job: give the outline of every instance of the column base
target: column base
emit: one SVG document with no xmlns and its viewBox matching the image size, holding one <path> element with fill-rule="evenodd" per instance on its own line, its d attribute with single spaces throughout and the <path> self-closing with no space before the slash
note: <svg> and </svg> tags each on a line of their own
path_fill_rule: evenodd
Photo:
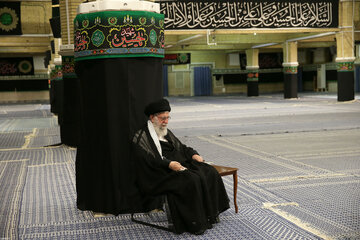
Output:
<svg viewBox="0 0 360 240">
<path fill-rule="evenodd" d="M 259 96 L 259 92 L 258 81 L 248 81 L 247 84 L 247 96 Z"/>
<path fill-rule="evenodd" d="M 296 98 L 298 97 L 297 90 L 297 74 L 289 74 L 285 73 L 284 76 L 284 98 Z"/>
<path fill-rule="evenodd" d="M 352 71 L 339 71 L 337 72 L 338 82 L 338 101 L 349 101 L 354 100 L 355 91 L 354 86 L 354 72 Z"/>
</svg>

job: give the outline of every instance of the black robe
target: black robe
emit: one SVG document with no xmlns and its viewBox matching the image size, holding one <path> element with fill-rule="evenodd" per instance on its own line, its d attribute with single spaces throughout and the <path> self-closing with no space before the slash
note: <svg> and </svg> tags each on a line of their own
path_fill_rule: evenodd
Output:
<svg viewBox="0 0 360 240">
<path fill-rule="evenodd" d="M 162 206 L 161 197 L 166 195 L 168 201 L 173 224 L 176 232 L 181 233 L 185 231 L 193 233 L 201 233 L 212 226 L 216 221 L 219 214 L 229 208 L 229 200 L 222 180 L 216 169 L 205 163 L 200 163 L 192 159 L 192 155 L 197 153 L 195 150 L 181 143 L 169 129 L 166 137 L 168 143 L 161 143 L 164 159 L 160 155 L 150 134 L 147 126 L 135 133 L 133 140 L 133 154 L 137 172 L 136 184 L 144 199 L 143 204 L 144 209 L 151 210 Z M 168 168 L 170 161 L 178 161 L 188 170 L 182 171 L 174 171 Z"/>
</svg>

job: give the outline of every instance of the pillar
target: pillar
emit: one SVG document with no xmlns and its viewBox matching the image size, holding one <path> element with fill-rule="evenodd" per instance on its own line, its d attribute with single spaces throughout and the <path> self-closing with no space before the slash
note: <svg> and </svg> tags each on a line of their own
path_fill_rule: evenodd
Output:
<svg viewBox="0 0 360 240">
<path fill-rule="evenodd" d="M 62 109 L 63 87 L 61 67 L 61 57 L 59 53 L 61 42 L 61 38 L 60 15 L 60 10 L 58 1 L 54 0 L 52 2 L 52 17 L 53 18 L 49 19 L 51 28 L 53 35 L 51 47 L 51 58 L 50 63 L 51 69 L 51 82 L 50 95 L 51 111 L 58 116 L 58 124 L 61 125 L 62 119 Z"/>
<path fill-rule="evenodd" d="M 69 44 L 67 45 L 60 45 L 60 54 L 62 58 L 62 64 L 61 71 L 62 69 L 63 92 L 62 99 L 63 97 L 62 106 L 62 120 L 60 128 L 61 143 L 74 147 L 77 147 L 80 141 L 80 121 L 79 117 L 80 107 L 80 82 L 75 72 L 74 51 L 74 44 Z"/>
<path fill-rule="evenodd" d="M 61 63 L 58 61 L 61 59 L 56 59 L 55 63 L 57 64 L 52 63 L 48 66 L 50 66 L 50 94 L 50 111 L 56 115 L 61 115 L 61 108 L 62 86 L 62 80 Z"/>
<path fill-rule="evenodd" d="M 66 45 L 74 44 L 74 26 L 73 21 L 76 16 L 76 12 L 78 7 L 84 0 L 60 0 L 60 20 L 62 36 L 62 42 L 65 46 Z"/>
<path fill-rule="evenodd" d="M 284 80 L 284 97 L 285 99 L 292 98 L 296 98 L 298 97 L 297 92 L 298 94 L 297 86 L 298 88 L 297 77 L 298 70 L 297 51 L 297 42 L 285 42 L 283 48 L 283 56 L 284 62 L 283 61 Z"/>
<path fill-rule="evenodd" d="M 355 92 L 360 92 L 360 45 L 358 42 L 356 45 L 356 58 L 354 64 L 356 73 L 355 76 Z"/>
<path fill-rule="evenodd" d="M 57 115 L 58 119 L 58 124 L 60 127 L 60 131 L 61 133 L 61 129 L 63 120 L 63 100 L 64 96 L 63 85 L 62 66 L 62 62 L 61 58 L 58 57 L 54 59 L 54 68 L 53 77 L 54 85 L 53 83 L 54 94 L 54 98 L 55 112 L 53 112 Z"/>
<path fill-rule="evenodd" d="M 75 72 L 80 81 L 80 143 L 77 148 L 76 163 L 76 175 L 77 207 L 82 210 L 115 214 L 135 212 L 144 210 L 138 201 L 135 183 L 135 177 L 136 173 L 131 159 L 130 142 L 136 131 L 146 123 L 147 119 L 143 112 L 144 108 L 148 103 L 159 99 L 163 97 L 162 76 L 164 49 L 164 17 L 160 12 L 160 4 L 150 2 L 133 0 L 128 2 L 103 0 L 104 1 L 88 2 L 79 5 L 78 14 L 74 20 L 75 28 L 74 44 Z"/>
<path fill-rule="evenodd" d="M 76 16 L 76 9 L 83 0 L 60 0 L 59 4 L 60 12 L 61 37 L 62 43 L 59 48 L 59 54 L 62 60 L 62 78 L 63 84 L 62 119 L 60 129 L 61 142 L 69 146 L 76 147 L 80 140 L 80 123 L 79 119 L 80 105 L 80 82 L 75 72 L 74 49 L 74 27 L 73 20 Z"/>
<path fill-rule="evenodd" d="M 259 96 L 259 86 L 258 82 L 259 76 L 259 68 L 258 61 L 259 49 L 250 49 L 246 50 L 246 56 L 247 64 L 246 68 L 247 72 L 247 96 Z"/>
<path fill-rule="evenodd" d="M 340 19 L 340 26 L 341 31 L 336 34 L 337 52 L 336 62 L 337 64 L 338 86 L 338 101 L 347 101 L 354 100 L 355 95 L 354 88 L 354 62 L 355 58 L 354 53 L 353 22 L 353 1 L 340 1 L 339 13 Z"/>
<path fill-rule="evenodd" d="M 55 79 L 56 75 L 55 70 L 55 65 L 53 64 L 49 64 L 48 67 L 49 84 L 49 88 L 50 106 L 50 111 L 55 114 L 59 113 L 56 111 L 58 111 L 56 107 L 55 90 Z"/>
</svg>

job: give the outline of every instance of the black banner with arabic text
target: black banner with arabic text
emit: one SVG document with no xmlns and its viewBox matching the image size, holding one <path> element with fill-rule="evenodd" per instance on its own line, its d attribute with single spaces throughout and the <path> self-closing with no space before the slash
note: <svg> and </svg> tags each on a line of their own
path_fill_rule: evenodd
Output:
<svg viewBox="0 0 360 240">
<path fill-rule="evenodd" d="M 0 58 L 0 76 L 8 76 L 27 75 L 34 75 L 33 57 L 27 57 L 25 58 Z"/>
<path fill-rule="evenodd" d="M 164 64 L 172 65 L 183 64 L 190 64 L 191 60 L 191 54 L 189 53 L 181 53 L 177 54 L 165 54 L 164 60 Z"/>
<path fill-rule="evenodd" d="M 194 1 L 179 0 L 175 1 L 160 1 L 161 13 L 165 15 L 164 23 L 166 30 L 187 29 L 228 29 L 251 28 L 329 28 L 338 27 L 338 0 L 295 0 L 273 1 L 261 1 L 257 0 L 247 1 L 218 1 L 210 0 Z"/>
</svg>

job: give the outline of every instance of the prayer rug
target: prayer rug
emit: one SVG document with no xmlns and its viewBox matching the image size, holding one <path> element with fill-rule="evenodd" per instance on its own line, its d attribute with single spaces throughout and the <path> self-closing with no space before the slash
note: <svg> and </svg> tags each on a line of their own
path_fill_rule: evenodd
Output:
<svg viewBox="0 0 360 240">
<path fill-rule="evenodd" d="M 0 239 L 17 239 L 18 235 L 18 224 L 20 217 L 20 210 L 23 190 L 25 183 L 27 173 L 27 169 L 28 159 L 22 159 L 20 158 L 12 160 L 8 160 L 0 157 L 0 194 L 1 198 L 0 205 Z"/>
<path fill-rule="evenodd" d="M 359 160 L 359 128 L 289 133 L 254 134 L 246 135 L 232 131 L 230 135 L 214 135 L 202 121 L 196 131 L 192 130 L 192 137 L 186 137 L 187 129 L 178 129 L 180 140 L 198 150 L 208 162 L 239 168 L 237 197 L 239 212 L 234 213 L 233 194 L 233 180 L 231 176 L 224 176 L 223 180 L 230 199 L 231 208 L 220 215 L 220 222 L 198 237 L 187 233 L 179 235 L 131 222 L 130 214 L 95 218 L 92 212 L 78 210 L 76 206 L 75 171 L 75 163 L 76 149 L 65 146 L 42 147 L 43 145 L 55 141 L 59 135 L 58 119 L 47 113 L 40 116 L 42 110 L 49 112 L 49 106 L 33 105 L 19 105 L 0 106 L 0 240 L 25 239 L 191 239 L 336 239 L 360 239 L 359 208 L 360 169 Z M 185 100 L 199 109 L 199 115 L 206 110 L 206 106 L 213 109 L 217 102 L 218 98 L 196 98 Z M 166 226 L 166 217 L 164 212 L 150 214 L 137 214 L 137 218 Z M 251 109 L 232 109 L 243 103 L 223 104 L 231 116 L 237 113 L 248 114 Z M 172 101 L 174 110 L 192 112 L 181 102 Z M 333 105 L 336 112 L 346 107 L 351 107 L 359 102 Z M 288 108 L 284 109 L 286 104 L 294 104 L 285 101 L 279 109 L 280 114 L 288 112 Z M 332 106 L 326 105 L 326 108 L 315 108 L 311 111 L 330 111 Z M 25 112 L 35 111 L 31 118 L 26 118 Z M 257 123 L 251 122 L 247 127 L 262 127 Z M 211 114 L 219 116 L 216 108 Z M 246 98 L 241 100 L 251 103 L 251 99 Z M 13 111 L 13 117 L 4 115 Z M 268 122 L 262 124 L 268 129 Z M 259 108 L 252 110 L 258 114 Z"/>
</svg>

